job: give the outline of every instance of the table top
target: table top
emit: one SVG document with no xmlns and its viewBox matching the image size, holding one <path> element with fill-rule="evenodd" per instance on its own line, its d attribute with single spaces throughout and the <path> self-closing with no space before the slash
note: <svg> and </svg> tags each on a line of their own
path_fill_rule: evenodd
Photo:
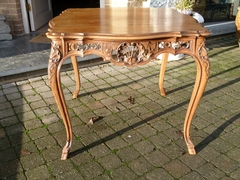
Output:
<svg viewBox="0 0 240 180">
<path fill-rule="evenodd" d="M 49 23 L 50 28 L 48 30 L 47 36 L 50 38 L 58 36 L 61 34 L 65 36 L 71 36 L 75 35 L 84 37 L 85 38 L 104 38 L 109 37 L 112 39 L 134 39 L 138 38 L 143 39 L 167 37 L 198 36 L 209 36 L 211 33 L 194 19 L 191 16 L 180 13 L 171 8 L 142 8 L 129 7 L 125 8 L 79 8 L 67 9 L 60 15 L 52 19 Z"/>
</svg>

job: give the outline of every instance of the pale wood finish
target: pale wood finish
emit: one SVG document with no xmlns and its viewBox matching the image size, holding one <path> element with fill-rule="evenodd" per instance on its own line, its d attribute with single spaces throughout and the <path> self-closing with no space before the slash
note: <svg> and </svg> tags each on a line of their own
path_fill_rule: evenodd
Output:
<svg viewBox="0 0 240 180">
<path fill-rule="evenodd" d="M 159 85 L 161 95 L 166 95 L 163 86 L 164 77 L 167 61 L 168 53 L 177 54 L 188 54 L 194 58 L 197 66 L 197 72 L 195 84 L 186 115 L 183 132 L 184 132 L 184 138 L 190 154 L 196 154 L 194 146 L 190 138 L 190 127 L 192 119 L 205 88 L 209 74 L 209 62 L 207 52 L 205 46 L 205 37 L 211 33 L 199 24 L 191 17 L 187 15 L 181 14 L 174 10 L 169 8 L 96 8 L 92 9 L 69 9 L 65 11 L 59 16 L 56 17 L 49 22 L 50 27 L 46 36 L 52 40 L 50 57 L 48 66 L 49 82 L 64 123 L 66 128 L 67 142 L 63 150 L 61 159 L 66 160 L 72 143 L 72 131 L 71 122 L 68 112 L 61 85 L 60 70 L 63 63 L 67 58 L 71 57 L 74 69 L 77 84 L 73 97 L 76 98 L 80 89 L 80 83 L 79 74 L 76 56 L 84 57 L 89 54 L 95 54 L 101 56 L 104 60 L 108 60 L 116 65 L 130 67 L 143 65 L 156 58 L 159 54 L 163 53 L 163 58 L 160 72 Z M 113 57 L 114 52 L 117 57 Z"/>
<path fill-rule="evenodd" d="M 239 46 L 240 48 L 240 7 L 238 7 L 238 10 L 235 21 L 236 29 L 236 33 L 238 41 Z"/>
</svg>

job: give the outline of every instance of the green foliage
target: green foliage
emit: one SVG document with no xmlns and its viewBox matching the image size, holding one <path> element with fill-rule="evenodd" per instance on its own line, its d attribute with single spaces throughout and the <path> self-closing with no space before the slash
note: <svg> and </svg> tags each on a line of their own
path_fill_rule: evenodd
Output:
<svg viewBox="0 0 240 180">
<path fill-rule="evenodd" d="M 192 10 L 194 3 L 192 0 L 180 0 L 176 2 L 175 7 L 177 10 Z"/>
</svg>

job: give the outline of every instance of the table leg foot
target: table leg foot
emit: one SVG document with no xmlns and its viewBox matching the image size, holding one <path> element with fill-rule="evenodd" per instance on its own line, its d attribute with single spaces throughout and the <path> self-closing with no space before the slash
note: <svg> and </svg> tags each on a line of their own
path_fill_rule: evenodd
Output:
<svg viewBox="0 0 240 180">
<path fill-rule="evenodd" d="M 69 152 L 71 147 L 71 143 L 69 142 L 67 142 L 62 151 L 61 160 L 66 160 L 68 157 Z"/>
<path fill-rule="evenodd" d="M 160 88 L 160 92 L 161 96 L 166 96 L 166 94 L 164 88 Z"/>
<path fill-rule="evenodd" d="M 79 91 L 75 90 L 75 92 L 73 94 L 73 99 L 76 99 L 78 97 Z"/>
<path fill-rule="evenodd" d="M 188 153 L 191 155 L 195 155 L 196 153 L 195 148 L 192 142 L 189 140 L 190 142 L 187 143 Z"/>
</svg>

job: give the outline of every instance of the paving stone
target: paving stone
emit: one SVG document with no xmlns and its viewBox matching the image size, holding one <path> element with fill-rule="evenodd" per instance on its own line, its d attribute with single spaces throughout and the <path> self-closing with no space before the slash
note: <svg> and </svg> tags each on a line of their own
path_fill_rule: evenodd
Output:
<svg viewBox="0 0 240 180">
<path fill-rule="evenodd" d="M 205 178 L 197 172 L 196 171 L 192 171 L 190 172 L 186 175 L 179 179 L 184 180 L 194 180 L 192 179 L 197 180 L 204 180 Z"/>
<path fill-rule="evenodd" d="M 181 162 L 178 160 L 174 160 L 164 165 L 163 168 L 169 172 L 170 172 L 171 175 L 175 178 L 179 178 L 186 174 L 190 172 L 190 168 L 189 168 Z"/>
<path fill-rule="evenodd" d="M 56 123 L 49 124 L 47 127 L 50 133 L 54 134 L 55 133 L 61 131 L 65 129 L 64 125 L 60 122 L 56 122 Z"/>
<path fill-rule="evenodd" d="M 39 119 L 32 119 L 34 120 L 30 120 L 23 123 L 25 128 L 28 130 L 35 129 L 44 125 L 42 123 Z"/>
<path fill-rule="evenodd" d="M 0 98 L 0 103 L 6 102 L 7 101 L 6 97 L 2 95 Z"/>
<path fill-rule="evenodd" d="M 188 154 L 184 154 L 181 158 L 180 156 L 180 160 L 186 165 L 190 168 L 194 170 L 195 170 L 202 166 L 206 163 L 206 159 L 205 161 L 201 156 L 197 155 L 191 156 Z"/>
<path fill-rule="evenodd" d="M 15 113 L 12 108 L 7 108 L 9 109 L 0 110 L 0 119 L 3 119 L 4 118 L 13 116 Z"/>
<path fill-rule="evenodd" d="M 37 94 L 33 92 L 31 95 L 24 96 L 27 102 L 29 103 L 37 101 L 42 99 L 41 96 L 40 96 Z"/>
<path fill-rule="evenodd" d="M 131 146 L 127 146 L 127 147 L 120 149 L 117 151 L 117 154 L 120 158 L 122 162 L 129 162 L 140 157 L 140 153 L 137 151 Z"/>
<path fill-rule="evenodd" d="M 128 166 L 138 175 L 142 175 L 147 172 L 155 168 L 143 157 L 141 157 L 139 158 L 134 160 L 129 163 Z"/>
<path fill-rule="evenodd" d="M 32 153 L 39 153 L 39 151 L 35 143 L 31 141 L 28 142 L 16 145 L 14 148 L 16 152 L 18 157 L 23 157 L 28 155 Z"/>
<path fill-rule="evenodd" d="M 235 171 L 230 174 L 230 177 L 234 179 L 238 179 L 240 176 L 240 169 L 239 169 Z"/>
<path fill-rule="evenodd" d="M 112 154 L 105 156 L 99 159 L 98 158 L 98 162 L 102 165 L 104 169 L 109 170 L 117 168 L 121 166 L 122 164 L 122 162 L 120 158 L 115 154 Z"/>
<path fill-rule="evenodd" d="M 39 129 L 30 130 L 28 133 L 30 137 L 34 140 L 48 135 L 49 134 L 46 128 L 37 128 Z"/>
<path fill-rule="evenodd" d="M 0 158 L 1 163 L 3 163 L 14 160 L 15 158 L 16 160 L 16 156 L 17 157 L 15 152 L 13 148 L 9 148 L 7 149 L 3 149 L 5 150 L 1 151 Z"/>
<path fill-rule="evenodd" d="M 35 140 L 35 142 L 39 150 L 41 150 L 49 148 L 52 146 L 56 145 L 56 143 L 55 139 L 51 136 L 46 136 L 42 138 L 40 138 Z"/>
<path fill-rule="evenodd" d="M 121 167 L 117 169 L 112 172 L 111 173 L 111 177 L 112 175 L 113 179 L 120 179 L 129 180 L 136 179 L 137 176 L 135 172 L 128 167 L 126 166 L 121 166 Z"/>
<path fill-rule="evenodd" d="M 153 166 L 158 167 L 162 167 L 162 166 L 170 161 L 170 159 L 164 154 L 159 150 L 155 149 L 157 150 L 155 150 L 152 152 L 148 154 L 147 154 L 144 156 Z"/>
<path fill-rule="evenodd" d="M 51 175 L 49 171 L 48 170 L 46 165 L 41 165 L 43 166 L 40 166 L 35 169 L 26 171 L 26 175 L 28 179 L 50 179 L 51 177 Z"/>
<path fill-rule="evenodd" d="M 32 153 L 28 155 L 20 158 L 21 163 L 22 163 L 24 170 L 29 170 L 34 169 L 44 164 L 45 163 L 42 157 L 38 155 L 40 154 L 38 153 Z"/>
<path fill-rule="evenodd" d="M 56 179 L 63 179 L 61 178 L 65 176 L 63 175 L 67 173 L 68 172 L 69 172 L 74 169 L 72 164 L 70 163 L 72 162 L 66 161 L 62 161 L 59 159 L 56 160 L 49 163 L 48 167 L 52 173 L 53 177 Z"/>
<path fill-rule="evenodd" d="M 29 104 L 23 104 L 19 106 L 18 106 L 14 108 L 13 108 L 16 114 L 20 114 L 31 111 L 32 109 Z"/>
<path fill-rule="evenodd" d="M 41 100 L 30 103 L 30 106 L 34 109 L 41 108 L 46 106 L 46 102 L 45 104 L 44 100 L 41 99 Z"/>
<path fill-rule="evenodd" d="M 210 163 L 207 163 L 203 166 L 198 168 L 197 170 L 201 175 L 202 176 L 207 179 L 219 179 L 225 176 L 225 174 L 220 170 Z"/>
<path fill-rule="evenodd" d="M 147 139 L 150 141 L 154 144 L 155 147 L 156 145 L 156 148 L 162 149 L 163 147 L 171 143 L 171 139 L 165 136 L 164 134 L 160 133 L 158 134 L 157 134 L 153 136 L 152 136 L 149 138 Z"/>
<path fill-rule="evenodd" d="M 174 178 L 170 175 L 169 175 L 167 171 L 166 171 L 162 168 L 157 168 L 152 171 L 146 174 L 143 179 L 145 179 L 145 178 L 149 180 L 163 179 L 166 180 L 173 180 Z"/>
<path fill-rule="evenodd" d="M 19 160 L 16 159 L 11 161 L 5 162 L 1 162 L 0 167 L 0 178 L 3 179 L 11 179 L 12 176 L 12 179 L 17 178 L 17 175 L 15 174 L 22 173 L 23 173 L 22 167 L 20 162 L 19 164 Z"/>
<path fill-rule="evenodd" d="M 3 90 L 4 94 L 7 94 L 5 95 L 14 93 L 18 92 L 18 88 L 14 85 L 13 87 L 4 88 Z"/>
<path fill-rule="evenodd" d="M 45 115 L 53 113 L 52 112 L 52 110 L 48 107 L 42 107 L 37 109 L 36 109 L 33 111 L 37 114 L 36 115 L 40 117 Z"/>
<path fill-rule="evenodd" d="M 52 114 L 47 114 L 46 116 L 42 116 L 41 119 L 44 124 L 51 124 L 59 121 L 59 117 L 55 114 L 54 113 Z"/>
<path fill-rule="evenodd" d="M 18 117 L 21 122 L 27 121 L 33 119 L 37 118 L 36 117 L 36 115 L 31 111 L 27 111 L 29 112 L 23 112 L 25 113 L 18 114 Z"/>
<path fill-rule="evenodd" d="M 104 170 L 97 162 L 93 161 L 91 163 L 87 163 L 81 166 L 80 167 L 80 172 L 84 175 L 82 176 L 86 179 L 89 179 L 94 178 L 104 173 Z"/>
<path fill-rule="evenodd" d="M 131 130 L 128 131 L 122 134 L 123 139 L 127 142 L 128 142 L 129 145 L 131 145 L 142 140 L 143 138 L 143 136 L 141 134 L 134 130 L 129 131 Z"/>
<path fill-rule="evenodd" d="M 225 172 L 228 174 L 235 170 L 240 168 L 240 166 L 236 161 L 231 159 L 225 155 L 220 155 L 220 156 L 216 158 L 211 161 L 216 167 Z"/>
<path fill-rule="evenodd" d="M 8 94 L 6 96 L 9 101 L 21 98 L 21 94 L 18 92 L 14 93 Z"/>
<path fill-rule="evenodd" d="M 128 145 L 121 137 L 117 136 L 118 137 L 115 137 L 110 140 L 106 142 L 107 146 L 110 146 L 108 147 L 112 150 L 119 149 L 126 147 Z"/>
<path fill-rule="evenodd" d="M 11 126 L 6 127 L 5 130 L 7 134 L 8 135 L 10 135 L 8 136 L 12 135 L 24 132 L 25 130 L 24 126 L 20 123 L 16 124 L 15 124 Z"/>
<path fill-rule="evenodd" d="M 60 152 L 62 151 L 61 147 L 57 146 L 53 144 L 54 145 L 50 145 L 52 146 L 48 148 L 43 150 L 42 154 L 44 158 L 47 162 L 52 162 L 50 161 L 58 160 L 60 158 Z M 56 155 L 59 151 L 59 156 L 57 155 Z"/>
<path fill-rule="evenodd" d="M 11 116 L 13 117 L 9 117 L 1 119 L 0 120 L 0 125 L 3 127 L 5 127 L 13 125 L 19 123 L 19 121 L 17 117 L 15 116 Z"/>
<path fill-rule="evenodd" d="M 133 146 L 139 153 L 143 155 L 151 152 L 155 150 L 156 148 L 150 141 L 144 140 L 146 141 L 141 141 L 137 143 L 136 142 Z"/>
<path fill-rule="evenodd" d="M 97 159 L 105 156 L 109 154 L 111 154 L 112 151 L 103 143 L 98 145 L 97 145 L 93 147 L 90 149 L 89 150 L 90 154 L 91 152 L 92 157 Z"/>
</svg>

